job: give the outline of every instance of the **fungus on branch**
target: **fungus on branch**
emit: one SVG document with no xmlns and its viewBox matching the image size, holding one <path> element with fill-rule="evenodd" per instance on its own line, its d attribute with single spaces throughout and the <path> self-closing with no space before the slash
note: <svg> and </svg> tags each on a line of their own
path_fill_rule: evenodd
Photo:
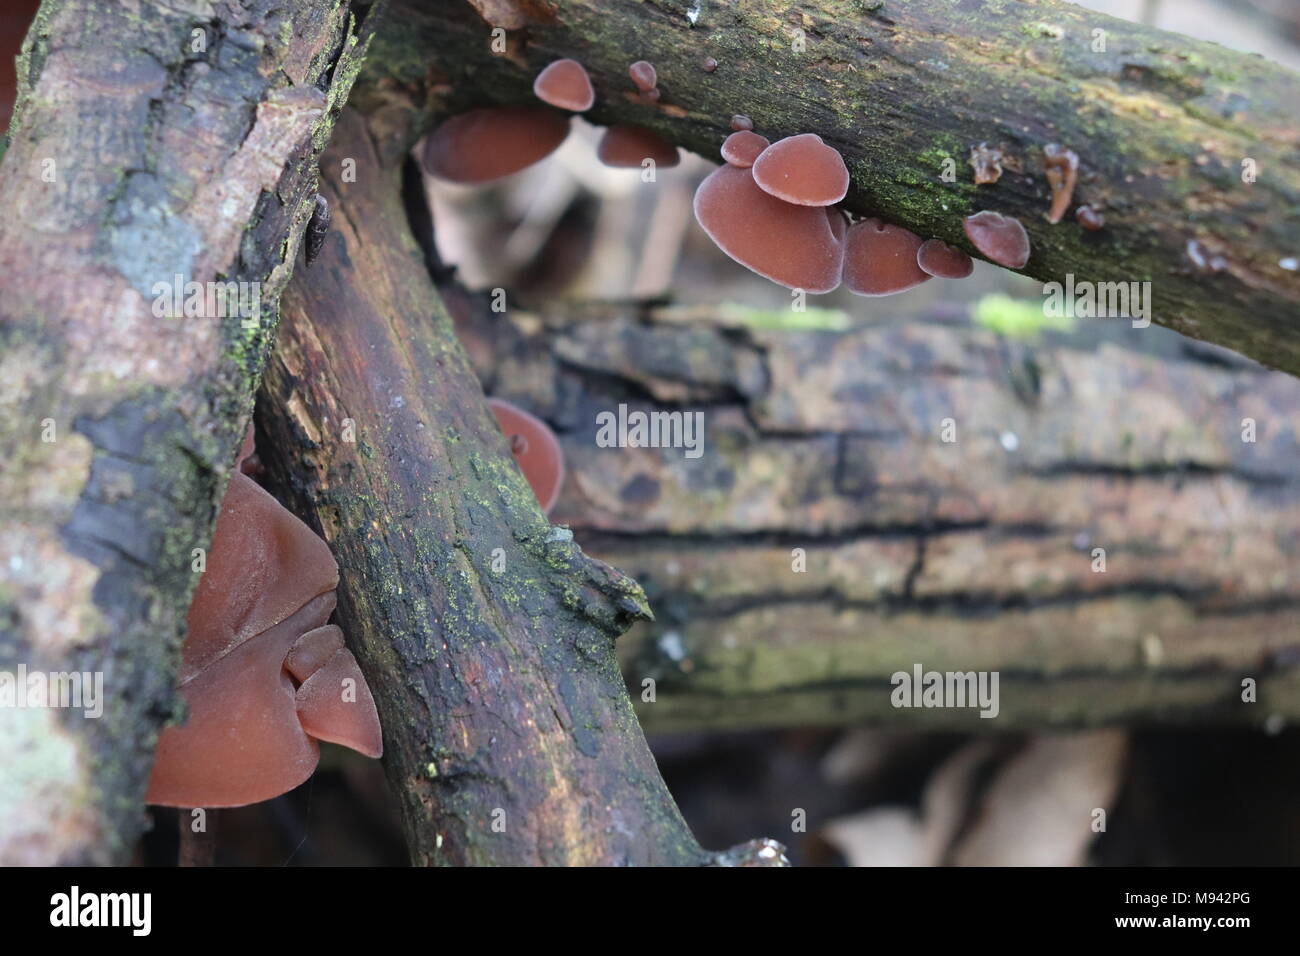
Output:
<svg viewBox="0 0 1300 956">
<path fill-rule="evenodd" d="M 1046 174 L 1052 194 L 1052 200 L 1048 215 L 1048 221 L 1053 224 L 1059 223 L 1064 216 L 1070 204 L 1077 181 L 1078 157 L 1075 152 L 1052 142 L 1044 147 Z"/>
<path fill-rule="evenodd" d="M 319 758 L 318 739 L 340 743 L 373 758 L 382 755 L 382 735 L 374 702 L 363 675 L 336 627 L 325 625 L 336 604 L 337 566 L 325 543 L 243 472 L 253 447 L 250 430 L 221 506 L 207 562 L 190 607 L 177 689 L 189 707 L 186 722 L 163 729 L 145 801 L 158 805 L 190 807 L 232 807 L 267 800 L 299 785 L 313 773 Z"/>
<path fill-rule="evenodd" d="M 640 92 L 649 92 L 657 87 L 657 72 L 654 66 L 647 61 L 641 60 L 629 65 L 629 76 Z"/>
<path fill-rule="evenodd" d="M 941 240 L 933 238 L 922 243 L 916 253 L 917 264 L 922 270 L 932 276 L 946 278 L 965 278 L 973 272 L 973 259 L 964 251 Z"/>
<path fill-rule="evenodd" d="M 573 112 L 585 112 L 594 104 L 595 94 L 589 75 L 581 63 L 567 58 L 554 61 L 541 71 L 535 79 L 533 89 L 536 96 L 549 105 Z"/>
<path fill-rule="evenodd" d="M 617 125 L 607 128 L 598 145 L 597 155 L 601 162 L 608 166 L 620 168 L 640 168 L 646 160 L 651 160 L 657 167 L 672 167 L 678 165 L 680 158 L 677 148 L 649 129 L 633 125 Z"/>
<path fill-rule="evenodd" d="M 847 168 L 839 152 L 826 144 L 815 134 L 801 134 L 780 140 L 768 147 L 753 163 L 753 178 L 760 188 L 787 203 L 812 206 L 828 206 L 840 201 L 847 194 L 850 178 Z"/>
<path fill-rule="evenodd" d="M 721 149 L 721 155 L 728 164 L 740 168 L 751 168 L 757 159 L 770 144 L 766 138 L 749 130 L 742 130 L 733 133 L 725 140 Z"/>
<path fill-rule="evenodd" d="M 488 403 L 503 433 L 507 438 L 512 454 L 528 482 L 543 512 L 549 512 L 558 499 L 565 475 L 564 457 L 559 441 L 547 424 L 540 419 L 507 401 L 497 398 L 489 398 Z"/>
<path fill-rule="evenodd" d="M 1027 262 L 1030 254 L 1030 241 L 1024 227 L 1017 219 L 986 209 L 963 220 L 964 231 L 978 250 L 992 262 L 1013 269 L 1023 268 Z"/>
<path fill-rule="evenodd" d="M 813 293 L 826 293 L 838 287 L 844 258 L 843 217 L 838 210 L 783 202 L 758 187 L 750 170 L 724 164 L 702 181 L 693 201 L 697 221 L 723 252 L 742 265 L 780 285 Z"/>
<path fill-rule="evenodd" d="M 433 176 L 456 183 L 477 184 L 489 182 L 515 173 L 545 158 L 563 142 L 569 132 L 569 117 L 554 110 L 536 106 L 481 107 L 449 118 L 426 137 L 423 154 L 424 167 Z"/>
<path fill-rule="evenodd" d="M 906 291 L 928 280 L 932 277 L 918 265 L 918 255 L 922 242 L 918 236 L 899 226 L 885 223 L 878 219 L 869 218 L 850 225 L 845 242 L 843 280 L 850 292 L 865 296 L 884 296 Z"/>
</svg>

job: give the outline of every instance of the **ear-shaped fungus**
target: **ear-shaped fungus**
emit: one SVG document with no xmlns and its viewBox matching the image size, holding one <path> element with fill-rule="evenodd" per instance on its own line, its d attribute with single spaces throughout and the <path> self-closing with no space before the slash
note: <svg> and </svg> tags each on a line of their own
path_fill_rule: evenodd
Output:
<svg viewBox="0 0 1300 956">
<path fill-rule="evenodd" d="M 923 271 L 932 276 L 946 278 L 965 278 L 973 272 L 973 260 L 964 251 L 941 240 L 932 238 L 921 244 L 916 255 L 917 264 Z"/>
<path fill-rule="evenodd" d="M 178 683 L 189 710 L 185 724 L 165 728 L 160 737 L 146 801 L 152 804 L 189 807 L 231 807 L 267 800 L 299 785 L 313 773 L 319 759 L 318 738 L 338 742 L 375 758 L 383 752 L 377 712 L 363 675 L 335 627 L 324 626 L 336 604 L 337 567 L 325 543 L 251 479 L 237 469 L 223 500 L 206 565 L 190 607 Z"/>
<path fill-rule="evenodd" d="M 633 125 L 616 125 L 608 127 L 598 145 L 597 155 L 601 162 L 608 166 L 622 168 L 639 168 L 645 159 L 650 159 L 659 167 L 674 167 L 681 161 L 677 148 L 649 129 Z"/>
<path fill-rule="evenodd" d="M 657 85 L 657 72 L 654 66 L 646 60 L 634 62 L 629 68 L 629 75 L 638 90 L 644 93 L 655 89 Z"/>
<path fill-rule="evenodd" d="M 594 104 L 595 94 L 587 71 L 578 61 L 571 59 L 561 59 L 553 62 L 541 71 L 535 79 L 533 89 L 536 96 L 549 105 L 574 112 L 585 112 Z"/>
<path fill-rule="evenodd" d="M 741 168 L 750 168 L 770 143 L 765 137 L 748 130 L 733 132 L 725 141 L 721 149 L 722 158 L 729 164 Z"/>
<path fill-rule="evenodd" d="M 768 147 L 753 164 L 753 179 L 763 190 L 788 203 L 813 206 L 827 206 L 843 200 L 849 185 L 849 173 L 839 152 L 826 144 L 815 134 L 801 134 L 780 140 Z"/>
<path fill-rule="evenodd" d="M 850 292 L 865 296 L 883 296 L 907 291 L 932 277 L 918 266 L 918 252 L 922 244 L 920 238 L 906 229 L 874 218 L 869 218 L 850 225 L 845 243 L 843 279 Z"/>
<path fill-rule="evenodd" d="M 533 491 L 543 511 L 549 512 L 558 499 L 565 475 L 563 452 L 558 440 L 546 423 L 529 413 L 502 399 L 489 398 L 488 403 L 502 431 L 506 435 L 515 459 Z"/>
<path fill-rule="evenodd" d="M 450 118 L 426 137 L 423 155 L 425 169 L 434 176 L 454 182 L 469 184 L 484 183 L 513 174 L 546 157 L 562 143 L 569 131 L 569 117 L 550 109 L 534 106 L 478 108 Z"/>
<path fill-rule="evenodd" d="M 1024 227 L 1017 219 L 986 209 L 963 220 L 964 231 L 978 250 L 991 261 L 1008 268 L 1016 269 L 1023 268 L 1030 256 L 1030 242 Z"/>
<path fill-rule="evenodd" d="M 1048 217 L 1048 221 L 1053 224 L 1059 223 L 1064 216 L 1071 202 L 1077 179 L 1079 158 L 1074 151 L 1054 143 L 1044 146 L 1045 162 L 1045 170 L 1052 196 Z"/>
<path fill-rule="evenodd" d="M 750 170 L 724 164 L 704 179 L 694 197 L 694 212 L 700 225 L 725 254 L 753 271 L 781 285 L 814 293 L 826 293 L 838 287 L 844 258 L 843 217 L 839 210 L 789 204 L 759 189 Z"/>
<path fill-rule="evenodd" d="M 1083 228 L 1090 231 L 1096 231 L 1102 229 L 1105 223 L 1104 216 L 1088 205 L 1082 205 L 1076 211 L 1076 219 Z"/>
</svg>

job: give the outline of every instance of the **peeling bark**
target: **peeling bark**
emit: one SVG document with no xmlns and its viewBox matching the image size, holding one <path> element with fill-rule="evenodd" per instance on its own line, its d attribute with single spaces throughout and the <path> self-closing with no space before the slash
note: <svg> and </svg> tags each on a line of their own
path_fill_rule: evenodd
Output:
<svg viewBox="0 0 1300 956">
<path fill-rule="evenodd" d="M 174 4 L 47 0 L 29 34 L 19 66 L 19 98 L 0 172 L 0 318 L 0 381 L 4 382 L 5 414 L 0 417 L 0 501 L 6 515 L 0 538 L 0 671 L 85 672 L 103 675 L 104 715 L 90 720 L 74 709 L 0 709 L 0 861 L 7 863 L 124 863 L 145 821 L 143 800 L 159 726 L 175 710 L 174 672 L 193 583 L 193 549 L 205 549 L 274 328 L 277 303 L 315 197 L 316 158 L 350 89 L 370 37 L 371 3 L 312 1 Z M 158 318 L 157 286 L 180 281 L 260 283 L 260 315 L 204 311 L 204 317 Z"/>
<path fill-rule="evenodd" d="M 846 206 L 974 251 L 961 228 L 962 217 L 989 208 L 1020 218 L 1032 239 L 1033 253 L 1023 273 L 1047 281 L 1150 281 L 1154 322 L 1235 350 L 1293 374 L 1300 374 L 1295 318 L 1300 312 L 1300 273 L 1282 264 L 1300 255 L 1300 129 L 1295 118 L 1300 78 L 1266 60 L 1048 0 L 949 0 L 696 3 L 692 0 L 562 0 L 514 7 L 531 15 L 526 28 L 512 32 L 499 56 L 490 49 L 490 26 L 463 0 L 432 4 L 400 0 L 372 77 L 358 99 L 370 109 L 393 90 L 416 91 L 427 126 L 438 113 L 490 102 L 533 103 L 532 79 L 547 62 L 566 55 L 581 59 L 592 75 L 598 103 L 586 116 L 598 124 L 639 123 L 706 157 L 716 158 L 733 113 L 746 113 L 769 139 L 815 131 L 843 153 L 853 178 Z M 1044 147 L 1055 142 L 1081 157 L 1074 202 L 1104 211 L 1106 227 L 1085 232 L 1072 218 L 1050 225 Z M 1002 150 L 1004 171 L 996 185 L 976 186 L 966 162 L 981 142 Z M 655 106 L 638 100 L 626 71 L 639 58 L 655 62 L 663 95 Z M 718 60 L 716 72 L 703 70 L 707 58 Z M 957 181 L 942 178 L 950 160 Z"/>
<path fill-rule="evenodd" d="M 773 332 L 706 308 L 599 305 L 492 314 L 485 299 L 448 289 L 462 336 L 489 391 L 547 417 L 559 431 L 571 474 L 552 517 L 571 526 L 583 548 L 629 572 L 645 586 L 656 621 L 637 625 L 619 650 L 634 697 L 650 677 L 657 699 L 637 706 L 647 732 L 878 721 L 968 727 L 970 711 L 898 711 L 890 704 L 891 675 L 921 662 L 927 670 L 999 670 L 1002 704 L 997 726 L 1085 725 L 1140 720 L 1262 723 L 1272 715 L 1300 715 L 1300 480 L 1300 384 L 1289 377 L 1173 337 L 1085 324 L 1072 336 L 1034 344 L 1013 343 L 985 330 L 916 317 L 892 325 L 817 332 Z M 704 414 L 704 455 L 692 460 L 677 448 L 598 448 L 596 415 L 620 406 L 649 413 Z M 1259 704 L 1241 702 L 1244 677 L 1257 680 Z M 1255 442 L 1242 441 L 1247 418 L 1254 421 Z M 1097 547 L 1105 550 L 1105 572 L 1097 571 Z M 956 442 L 941 440 L 950 417 Z"/>
</svg>

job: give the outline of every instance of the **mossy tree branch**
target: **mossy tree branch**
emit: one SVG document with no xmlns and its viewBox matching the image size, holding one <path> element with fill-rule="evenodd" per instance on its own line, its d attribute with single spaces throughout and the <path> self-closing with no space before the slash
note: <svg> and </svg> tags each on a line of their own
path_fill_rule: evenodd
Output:
<svg viewBox="0 0 1300 956">
<path fill-rule="evenodd" d="M 726 855 L 707 854 L 696 844 L 662 781 L 642 735 L 617 667 L 613 640 L 634 620 L 650 617 L 641 587 L 612 568 L 583 554 L 568 530 L 549 525 L 513 461 L 406 224 L 401 188 L 402 155 L 382 148 L 385 137 L 346 112 L 321 165 L 336 224 L 312 269 L 296 275 L 286 291 L 276 351 L 269 363 L 259 415 L 269 435 L 267 459 L 300 513 L 313 519 L 341 565 L 339 619 L 376 695 L 385 734 L 385 766 L 401 803 L 412 860 L 419 864 L 690 864 L 780 861 L 779 848 L 756 843 Z M 350 158 L 356 165 L 355 183 L 334 176 Z"/>
<path fill-rule="evenodd" d="M 1024 273 L 1046 281 L 1151 281 L 1153 321 L 1300 375 L 1300 273 L 1293 268 L 1300 251 L 1300 129 L 1295 118 L 1300 78 L 1262 59 L 1116 19 L 1056 0 L 841 0 L 713 2 L 690 0 L 502 0 L 498 2 L 399 0 L 377 66 L 375 92 L 399 87 L 424 91 L 427 114 L 487 103 L 534 102 L 531 80 L 554 57 L 573 56 L 588 66 L 598 93 L 590 121 L 644 124 L 684 147 L 715 159 L 734 113 L 748 114 L 768 138 L 815 131 L 844 154 L 853 178 L 846 206 L 973 249 L 962 233 L 961 218 L 985 208 L 1019 217 L 1032 237 L 1033 253 Z M 1050 226 L 1043 147 L 1053 142 L 1075 150 L 1082 162 L 1075 201 L 1105 209 L 1106 227 L 1098 232 L 1084 232 L 1072 218 Z M 967 163 L 970 149 L 983 141 L 1002 150 L 1005 171 L 996 185 L 975 186 Z M 663 98 L 653 107 L 635 99 L 626 68 L 640 58 L 656 64 Z M 503 52 L 494 55 L 487 16 L 509 30 Z M 942 176 L 949 161 L 958 172 L 954 183 Z"/>
<path fill-rule="evenodd" d="M 0 709 L 0 862 L 117 864 L 126 860 L 145 821 L 143 801 L 159 725 L 174 711 L 174 671 L 194 582 L 194 550 L 207 547 L 226 477 L 244 429 L 274 327 L 277 299 L 291 269 L 316 190 L 316 160 L 362 61 L 379 0 L 251 0 L 238 4 L 107 3 L 100 0 L 46 0 L 29 34 L 19 66 L 19 99 L 0 170 L 0 372 L 6 405 L 0 420 L 0 567 L 0 670 L 101 674 L 103 717 L 90 719 L 77 709 Z M 178 283 L 256 283 L 260 309 L 252 309 L 254 287 L 215 310 L 207 303 L 185 318 L 158 317 L 155 300 Z"/>
</svg>

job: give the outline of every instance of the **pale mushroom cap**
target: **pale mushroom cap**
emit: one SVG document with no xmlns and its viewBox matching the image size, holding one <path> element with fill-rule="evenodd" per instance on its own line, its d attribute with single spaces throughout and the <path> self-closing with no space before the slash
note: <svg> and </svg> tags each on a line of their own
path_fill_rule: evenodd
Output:
<svg viewBox="0 0 1300 956">
<path fill-rule="evenodd" d="M 526 440 L 519 449 L 512 448 L 512 453 L 544 512 L 549 512 L 558 499 L 563 484 L 565 472 L 563 451 L 554 433 L 547 424 L 537 417 L 502 399 L 488 398 L 488 404 L 507 440 L 516 435 L 521 435 Z"/>
<path fill-rule="evenodd" d="M 845 246 L 836 236 L 835 219 L 843 226 L 842 214 L 835 210 L 789 204 L 769 195 L 757 186 L 749 170 L 724 164 L 702 182 L 694 198 L 694 213 L 702 228 L 729 257 L 762 276 L 788 288 L 799 288 L 811 293 L 826 293 L 839 286 Z"/>
<path fill-rule="evenodd" d="M 856 223 L 849 228 L 845 243 L 845 255 L 843 277 L 846 287 L 855 294 L 866 296 L 882 296 L 903 292 L 929 280 L 931 276 L 922 270 L 917 263 L 918 251 L 922 243 L 918 236 L 899 226 L 883 223 L 880 219 L 869 218 Z"/>
<path fill-rule="evenodd" d="M 962 223 L 965 233 L 978 250 L 992 262 L 1013 269 L 1023 268 L 1030 256 L 1030 240 L 1023 226 L 1017 219 L 990 210 L 986 210 L 966 218 Z"/>
<path fill-rule="evenodd" d="M 777 141 L 767 148 L 753 164 L 753 175 L 756 182 L 763 190 L 784 201 L 800 205 L 827 206 L 844 199 L 849 185 L 849 173 L 839 152 L 826 144 L 815 134 L 800 134 Z"/>
<path fill-rule="evenodd" d="M 595 94 L 589 75 L 584 66 L 576 60 L 566 58 L 554 61 L 542 70 L 535 79 L 533 89 L 536 96 L 549 105 L 574 112 L 585 112 L 594 104 Z"/>
<path fill-rule="evenodd" d="M 513 174 L 546 157 L 562 143 L 569 131 L 569 118 L 563 114 L 540 106 L 482 107 L 450 118 L 426 137 L 423 154 L 424 167 L 430 174 L 449 181 L 470 184 L 484 183 Z"/>
<path fill-rule="evenodd" d="M 751 168 L 758 157 L 771 144 L 765 137 L 748 130 L 733 132 L 725 141 L 721 149 L 722 158 L 729 164 L 741 168 Z"/>
<path fill-rule="evenodd" d="M 629 76 L 640 91 L 645 92 L 655 89 L 657 82 L 657 72 L 654 66 L 647 61 L 642 60 L 634 63 L 629 67 Z"/>
<path fill-rule="evenodd" d="M 733 131 L 737 131 L 752 130 L 754 125 L 752 120 L 749 116 L 742 114 L 736 114 L 731 117 L 730 126 Z"/>
<path fill-rule="evenodd" d="M 601 162 L 608 166 L 622 168 L 632 168 L 641 167 L 645 159 L 650 159 L 659 167 L 673 167 L 681 161 L 677 148 L 663 139 L 656 133 L 646 128 L 633 125 L 617 125 L 607 128 L 598 145 L 597 155 Z"/>
<path fill-rule="evenodd" d="M 945 278 L 965 278 L 973 272 L 973 260 L 962 250 L 938 239 L 932 238 L 922 243 L 917 252 L 917 265 L 929 275 Z"/>
</svg>

